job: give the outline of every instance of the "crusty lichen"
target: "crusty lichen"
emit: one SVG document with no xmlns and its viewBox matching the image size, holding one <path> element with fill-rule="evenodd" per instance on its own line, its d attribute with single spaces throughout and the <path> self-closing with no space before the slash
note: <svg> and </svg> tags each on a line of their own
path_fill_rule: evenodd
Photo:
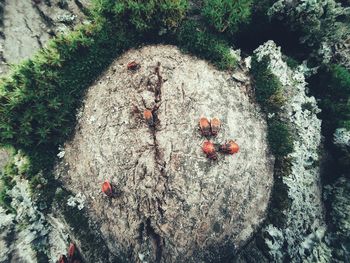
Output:
<svg viewBox="0 0 350 263">
<path fill-rule="evenodd" d="M 319 170 L 318 166 L 321 122 L 316 115 L 319 111 L 316 104 L 315 98 L 306 95 L 306 83 L 301 69 L 291 70 L 282 59 L 282 55 L 280 50 L 273 41 L 268 41 L 254 52 L 258 59 L 268 55 L 270 62 L 269 67 L 274 75 L 278 78 L 282 85 L 284 95 L 288 96 L 288 100 L 286 100 L 279 117 L 287 121 L 295 134 L 294 141 L 294 149 L 292 153 L 287 156 L 291 161 L 291 166 L 290 173 L 282 178 L 288 189 L 288 197 L 291 201 L 289 208 L 284 211 L 285 223 L 285 227 L 281 228 L 272 224 L 267 225 L 262 231 L 265 232 L 265 242 L 268 248 L 268 252 L 274 261 L 282 261 L 288 259 L 292 259 L 296 261 L 311 261 L 326 262 L 330 257 L 330 249 L 323 243 L 325 234 L 326 227 L 323 216 L 323 208 L 321 200 L 321 191 L 319 183 Z M 306 103 L 309 107 L 303 107 Z"/>
</svg>

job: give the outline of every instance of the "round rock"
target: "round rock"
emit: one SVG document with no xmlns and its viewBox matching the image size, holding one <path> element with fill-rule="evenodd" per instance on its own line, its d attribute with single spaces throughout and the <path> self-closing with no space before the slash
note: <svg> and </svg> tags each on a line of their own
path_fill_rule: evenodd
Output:
<svg viewBox="0 0 350 263">
<path fill-rule="evenodd" d="M 245 243 L 265 217 L 273 180 L 273 158 L 269 153 L 266 137 L 267 127 L 258 106 L 252 102 L 247 95 L 250 83 L 248 77 L 246 83 L 238 82 L 227 72 L 219 71 L 204 61 L 181 53 L 176 47 L 159 45 L 129 51 L 115 61 L 88 90 L 77 123 L 75 134 L 64 146 L 64 160 L 58 165 L 69 169 L 60 169 L 59 177 L 65 187 L 75 194 L 80 193 L 86 197 L 85 206 L 91 220 L 99 225 L 101 233 L 111 252 L 130 262 L 198 262 L 202 260 L 217 262 L 228 259 Z M 219 153 L 216 161 L 207 158 L 200 147 L 205 140 L 198 128 L 198 120 L 204 116 L 208 118 L 220 118 L 222 125 L 218 136 L 210 139 L 216 145 L 232 139 L 240 146 L 240 151 L 232 156 Z M 111 198 L 102 193 L 101 184 L 108 179 L 113 186 L 115 195 Z M 145 109 L 153 110 L 154 126 L 149 126 L 142 115 Z M 132 71 L 126 67 L 132 60 L 141 65 Z"/>
</svg>

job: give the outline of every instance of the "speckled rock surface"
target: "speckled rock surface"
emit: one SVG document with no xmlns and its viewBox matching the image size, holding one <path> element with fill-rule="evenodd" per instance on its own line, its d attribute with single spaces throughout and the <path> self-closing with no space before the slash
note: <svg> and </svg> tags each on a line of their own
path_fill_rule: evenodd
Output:
<svg viewBox="0 0 350 263">
<path fill-rule="evenodd" d="M 268 152 L 266 137 L 266 124 L 256 105 L 251 103 L 245 91 L 250 83 L 235 82 L 230 73 L 218 71 L 205 62 L 183 54 L 173 46 L 150 46 L 137 50 L 131 50 L 113 63 L 88 91 L 78 119 L 75 135 L 65 144 L 63 160 L 56 168 L 56 175 L 66 188 L 76 194 L 81 193 L 85 198 L 84 205 L 93 221 L 100 226 L 103 237 L 114 254 L 126 255 L 125 261 L 136 262 L 198 262 L 203 259 L 217 262 L 231 256 L 237 248 L 241 247 L 264 219 L 273 181 L 273 158 Z M 200 147 L 204 139 L 198 131 L 198 121 L 201 116 L 219 117 L 224 125 L 214 142 L 218 143 L 230 139 L 235 139 L 242 149 L 234 156 L 219 155 L 218 162 L 207 160 Z M 150 129 L 143 120 L 142 112 L 146 108 L 156 108 L 156 129 Z M 110 180 L 120 194 L 111 200 L 101 192 L 101 185 L 104 180 Z M 127 63 L 134 60 L 141 63 L 141 68 L 134 72 L 126 70 Z"/>
<path fill-rule="evenodd" d="M 10 64 L 18 63 L 22 60 L 31 56 L 39 49 L 43 47 L 48 40 L 53 36 L 68 31 L 85 20 L 84 8 L 89 6 L 91 0 L 0 0 L 0 6 L 2 11 L 0 14 L 0 74 L 6 73 L 9 69 Z"/>
</svg>

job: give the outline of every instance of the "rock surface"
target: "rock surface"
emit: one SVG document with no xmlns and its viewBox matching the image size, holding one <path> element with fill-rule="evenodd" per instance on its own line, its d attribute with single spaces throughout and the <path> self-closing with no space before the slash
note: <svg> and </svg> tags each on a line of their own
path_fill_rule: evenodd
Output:
<svg viewBox="0 0 350 263">
<path fill-rule="evenodd" d="M 78 118 L 75 136 L 64 147 L 64 156 L 61 163 L 56 167 L 56 175 L 72 193 L 85 195 L 84 205 L 93 221 L 99 225 L 103 236 L 112 252 L 131 262 L 197 262 L 202 259 L 216 262 L 230 257 L 236 249 L 243 245 L 264 219 L 273 181 L 273 157 L 269 154 L 266 139 L 266 124 L 256 105 L 251 103 L 245 91 L 249 83 L 235 82 L 230 73 L 218 71 L 205 62 L 183 54 L 173 46 L 150 46 L 137 50 L 131 50 L 113 63 L 88 91 Z M 201 116 L 221 118 L 223 126 L 214 142 L 219 143 L 229 139 L 235 139 L 242 149 L 234 156 L 219 155 L 218 162 L 206 158 L 200 147 L 204 139 L 198 131 L 198 121 Z M 109 179 L 118 192 L 118 196 L 110 199 L 101 192 L 101 183 Z M 155 109 L 155 129 L 148 128 L 141 114 L 145 108 Z M 134 60 L 142 65 L 139 70 L 133 71 L 126 70 L 127 63 Z"/>
<path fill-rule="evenodd" d="M 53 36 L 67 31 L 83 21 L 85 19 L 84 10 L 89 4 L 90 0 L 0 0 L 0 32 L 0 75 L 7 72 L 10 64 L 18 63 L 22 60 L 31 56 L 49 40 Z"/>
<path fill-rule="evenodd" d="M 320 111 L 317 106 L 315 98 L 307 95 L 307 84 L 304 76 L 302 66 L 294 70 L 289 68 L 282 58 L 281 48 L 276 46 L 273 41 L 268 41 L 254 51 L 259 60 L 266 55 L 270 61 L 269 67 L 274 75 L 278 78 L 281 83 L 284 97 L 289 97 L 280 114 L 290 126 L 295 135 L 293 139 L 294 149 L 289 155 L 291 166 L 290 175 L 282 177 L 283 183 L 288 187 L 288 196 L 291 202 L 290 207 L 284 211 L 286 224 L 283 228 L 270 224 L 261 230 L 270 238 L 264 240 L 269 249 L 268 252 L 274 262 L 283 262 L 292 259 L 292 262 L 329 262 L 331 259 L 331 253 L 325 242 L 326 225 L 324 217 L 324 209 L 321 196 L 322 190 L 320 180 L 319 166 L 321 134 L 321 120 L 316 117 Z"/>
</svg>

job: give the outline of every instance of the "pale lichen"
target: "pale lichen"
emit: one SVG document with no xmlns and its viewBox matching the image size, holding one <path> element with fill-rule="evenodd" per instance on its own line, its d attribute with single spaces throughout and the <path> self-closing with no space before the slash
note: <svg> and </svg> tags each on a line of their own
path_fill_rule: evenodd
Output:
<svg viewBox="0 0 350 263">
<path fill-rule="evenodd" d="M 85 200 L 86 202 L 86 197 L 80 192 L 74 196 L 70 196 L 67 201 L 67 205 L 72 207 L 76 207 L 80 210 L 82 210 L 84 208 Z"/>
<path fill-rule="evenodd" d="M 274 75 L 278 78 L 282 85 L 283 92 L 288 98 L 285 103 L 279 116 L 290 124 L 294 134 L 294 151 L 287 156 L 291 161 L 291 166 L 290 175 L 282 177 L 283 183 L 288 187 L 288 196 L 291 201 L 290 207 L 284 212 L 286 225 L 283 229 L 271 224 L 264 228 L 263 230 L 268 238 L 264 240 L 269 250 L 269 253 L 274 260 L 279 261 L 288 258 L 292 258 L 296 261 L 313 261 L 324 262 L 324 260 L 330 258 L 330 251 L 323 242 L 325 234 L 325 224 L 323 216 L 323 208 L 321 198 L 321 191 L 319 183 L 320 178 L 318 165 L 319 155 L 319 148 L 321 136 L 321 121 L 317 118 L 316 114 L 320 111 L 317 106 L 315 98 L 311 97 L 306 94 L 306 82 L 301 68 L 292 71 L 282 59 L 282 55 L 279 47 L 277 47 L 273 41 L 268 41 L 254 52 L 259 62 L 265 55 L 270 59 L 269 68 Z M 307 104 L 307 108 L 302 107 Z"/>
<path fill-rule="evenodd" d="M 334 133 L 334 144 L 340 147 L 344 147 L 348 146 L 349 148 L 350 144 L 350 131 L 345 128 L 338 128 Z"/>
</svg>

